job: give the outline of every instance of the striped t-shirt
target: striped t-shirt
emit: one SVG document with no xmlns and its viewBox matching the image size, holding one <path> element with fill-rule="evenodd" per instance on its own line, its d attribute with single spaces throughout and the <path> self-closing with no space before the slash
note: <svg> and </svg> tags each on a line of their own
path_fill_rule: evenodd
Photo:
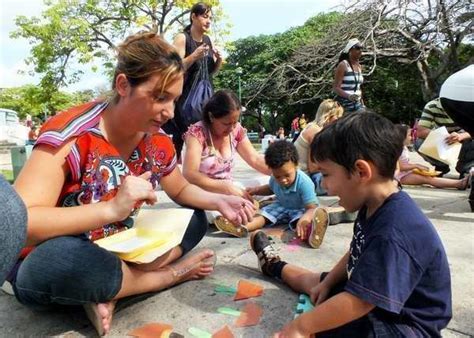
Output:
<svg viewBox="0 0 474 338">
<path fill-rule="evenodd" d="M 347 60 L 342 60 L 346 68 L 341 86 L 342 90 L 349 95 L 355 94 L 360 97 L 362 96 L 361 87 L 364 79 L 361 71 L 356 71 L 352 68 Z M 343 107 L 345 111 L 355 111 L 363 107 L 360 101 L 356 102 L 349 100 L 338 95 L 337 100 Z"/>
<path fill-rule="evenodd" d="M 456 125 L 453 120 L 449 117 L 445 111 L 442 106 L 439 97 L 427 103 L 424 108 L 422 114 L 418 123 L 418 126 L 422 126 L 431 130 L 444 126 L 446 127 L 449 133 L 459 131 L 461 128 Z"/>
</svg>

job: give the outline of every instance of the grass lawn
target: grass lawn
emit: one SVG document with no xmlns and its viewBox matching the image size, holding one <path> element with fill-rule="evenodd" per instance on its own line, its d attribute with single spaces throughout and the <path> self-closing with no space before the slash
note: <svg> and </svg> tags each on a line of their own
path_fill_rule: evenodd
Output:
<svg viewBox="0 0 474 338">
<path fill-rule="evenodd" d="M 11 183 L 13 183 L 13 171 L 11 170 L 0 170 L 0 175 L 3 175 L 5 179 Z"/>
</svg>

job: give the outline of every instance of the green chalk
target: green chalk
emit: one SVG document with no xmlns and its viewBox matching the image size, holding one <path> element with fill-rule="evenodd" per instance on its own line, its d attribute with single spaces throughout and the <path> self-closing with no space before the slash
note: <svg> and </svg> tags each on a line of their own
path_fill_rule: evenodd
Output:
<svg viewBox="0 0 474 338">
<path fill-rule="evenodd" d="M 192 335 L 197 338 L 212 338 L 212 334 L 203 330 L 194 327 L 190 327 L 188 330 L 188 332 Z"/>
<path fill-rule="evenodd" d="M 222 285 L 217 285 L 215 288 L 215 292 L 224 293 L 235 294 L 237 292 L 236 288 L 228 286 Z"/>
<path fill-rule="evenodd" d="M 216 310 L 220 313 L 225 314 L 233 316 L 238 317 L 241 315 L 241 312 L 232 308 L 226 307 L 221 307 Z"/>
</svg>

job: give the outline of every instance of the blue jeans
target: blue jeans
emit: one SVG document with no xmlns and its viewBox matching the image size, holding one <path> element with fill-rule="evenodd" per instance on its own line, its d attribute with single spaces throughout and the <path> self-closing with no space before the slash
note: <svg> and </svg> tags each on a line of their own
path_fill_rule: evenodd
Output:
<svg viewBox="0 0 474 338">
<path fill-rule="evenodd" d="M 122 262 L 117 256 L 101 248 L 92 242 L 84 235 L 77 236 L 61 236 L 46 241 L 37 246 L 26 258 L 19 267 L 14 284 L 15 295 L 21 303 L 37 309 L 44 309 L 50 306 L 59 305 L 83 305 L 89 303 L 102 303 L 112 300 L 120 290 L 122 282 Z M 182 241 L 180 245 L 184 255 L 199 243 L 207 231 L 207 220 L 203 210 L 195 210 Z"/>
<path fill-rule="evenodd" d="M 0 285 L 4 283 L 5 278 L 17 259 L 21 249 L 24 246 L 26 238 L 27 214 L 26 208 L 23 202 L 8 182 L 0 174 L 0 253 Z"/>
<path fill-rule="evenodd" d="M 322 187 L 322 183 L 323 177 L 321 173 L 319 172 L 311 174 L 310 173 L 310 177 L 315 185 L 315 191 L 317 196 L 325 196 L 327 195 L 327 191 Z"/>
</svg>

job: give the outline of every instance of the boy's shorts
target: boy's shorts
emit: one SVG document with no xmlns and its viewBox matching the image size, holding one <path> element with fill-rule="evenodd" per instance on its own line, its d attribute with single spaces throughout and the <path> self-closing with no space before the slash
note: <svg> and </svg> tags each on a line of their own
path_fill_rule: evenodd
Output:
<svg viewBox="0 0 474 338">
<path fill-rule="evenodd" d="M 362 317 L 337 328 L 318 333 L 317 338 L 358 338 L 362 337 L 367 338 L 404 338 L 408 337 L 413 338 L 418 337 L 422 337 L 422 334 L 413 328 L 403 324 L 397 324 L 389 321 L 379 315 L 376 310 L 374 310 Z M 343 281 L 332 287 L 328 296 L 330 298 L 344 291 L 346 281 Z M 328 272 L 322 272 L 320 276 L 320 283 L 327 277 Z"/>
<path fill-rule="evenodd" d="M 275 202 L 262 208 L 258 213 L 260 215 L 264 217 L 270 221 L 270 225 L 281 224 L 289 224 L 291 229 L 293 230 L 292 225 L 307 211 L 303 208 L 299 209 L 289 209 L 282 206 L 279 202 Z"/>
</svg>

